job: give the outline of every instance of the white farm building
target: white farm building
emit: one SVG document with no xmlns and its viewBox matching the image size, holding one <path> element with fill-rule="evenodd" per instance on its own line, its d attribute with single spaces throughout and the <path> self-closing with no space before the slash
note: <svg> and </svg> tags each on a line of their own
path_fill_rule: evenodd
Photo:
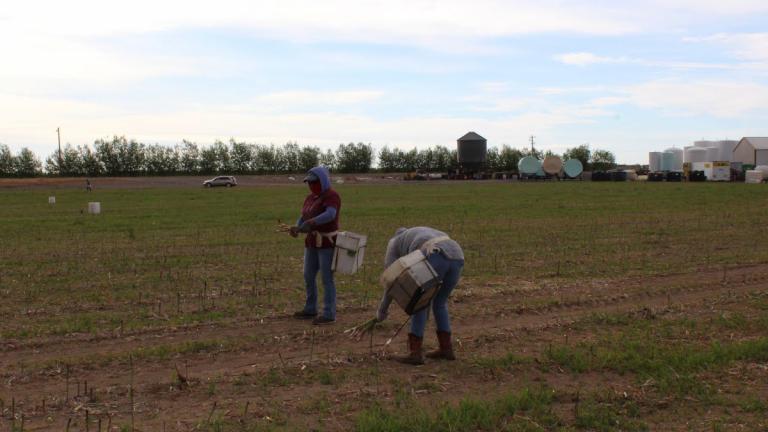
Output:
<svg viewBox="0 0 768 432">
<path fill-rule="evenodd" d="M 742 162 L 743 164 L 758 165 L 768 165 L 768 137 L 743 137 L 733 150 L 733 160 L 736 162 Z"/>
</svg>

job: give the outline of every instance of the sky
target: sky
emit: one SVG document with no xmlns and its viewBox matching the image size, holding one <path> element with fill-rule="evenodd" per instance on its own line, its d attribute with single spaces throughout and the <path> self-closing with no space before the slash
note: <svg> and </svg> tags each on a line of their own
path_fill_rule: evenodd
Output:
<svg viewBox="0 0 768 432">
<path fill-rule="evenodd" d="M 118 134 L 146 143 L 175 144 L 185 139 L 205 146 L 219 139 L 279 145 L 289 141 L 331 149 L 340 143 L 361 142 L 405 149 L 450 146 L 469 130 L 486 137 L 490 146 L 526 147 L 533 135 L 538 149 L 560 152 L 582 144 L 612 151 L 621 163 L 647 163 L 649 152 L 684 146 L 700 139 L 738 139 L 744 136 L 768 136 L 768 2 L 764 0 L 525 1 L 501 0 L 418 0 L 144 1 L 8 1 L 0 9 L 0 142 L 15 152 L 27 146 L 43 159 L 55 151 L 60 127 L 62 144 L 82 145 Z"/>
</svg>

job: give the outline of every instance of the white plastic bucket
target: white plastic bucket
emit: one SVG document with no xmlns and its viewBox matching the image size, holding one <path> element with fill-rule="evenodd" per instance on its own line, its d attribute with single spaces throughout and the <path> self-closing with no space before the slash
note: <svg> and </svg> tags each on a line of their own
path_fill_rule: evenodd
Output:
<svg viewBox="0 0 768 432">
<path fill-rule="evenodd" d="M 362 265 L 367 241 L 367 236 L 344 231 L 337 233 L 333 258 L 332 263 L 332 270 L 339 273 L 346 274 L 355 274 Z"/>
<path fill-rule="evenodd" d="M 100 202 L 89 202 L 88 205 L 88 212 L 91 214 L 100 214 L 101 210 Z"/>
<path fill-rule="evenodd" d="M 48 199 L 48 203 L 50 204 L 54 204 L 56 203 L 56 199 L 55 196 L 49 196 Z"/>
</svg>

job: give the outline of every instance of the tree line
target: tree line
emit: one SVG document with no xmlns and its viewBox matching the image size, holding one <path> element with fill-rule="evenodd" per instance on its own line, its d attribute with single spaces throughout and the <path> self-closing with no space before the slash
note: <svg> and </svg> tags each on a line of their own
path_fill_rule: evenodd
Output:
<svg viewBox="0 0 768 432">
<path fill-rule="evenodd" d="M 6 145 L 0 144 L 0 177 L 31 177 L 43 175 L 64 176 L 208 175 L 223 174 L 277 174 L 300 173 L 320 164 L 328 166 L 335 173 L 365 173 L 374 169 L 374 162 L 378 162 L 376 169 L 381 172 L 444 172 L 458 168 L 457 151 L 443 146 L 407 151 L 386 146 L 376 152 L 371 144 L 359 143 L 340 144 L 335 150 L 328 149 L 324 151 L 314 146 L 301 146 L 294 142 L 289 142 L 281 146 L 244 143 L 232 139 L 228 142 L 217 141 L 208 147 L 184 140 L 175 146 L 141 143 L 135 140 L 115 136 L 111 140 L 97 139 L 93 145 L 66 145 L 48 156 L 43 163 L 29 148 L 22 148 L 15 156 Z M 516 172 L 519 160 L 529 154 L 541 159 L 555 153 L 528 149 L 517 149 L 505 145 L 500 148 L 492 147 L 487 150 L 486 169 L 490 171 Z M 565 159 L 579 159 L 587 170 L 605 170 L 615 167 L 615 158 L 611 152 L 604 150 L 591 150 L 586 144 L 568 150 L 561 156 Z"/>
</svg>

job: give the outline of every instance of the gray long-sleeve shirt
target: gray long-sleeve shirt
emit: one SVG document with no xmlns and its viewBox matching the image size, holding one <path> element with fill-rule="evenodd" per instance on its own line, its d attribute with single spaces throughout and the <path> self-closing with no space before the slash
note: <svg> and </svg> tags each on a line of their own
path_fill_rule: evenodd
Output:
<svg viewBox="0 0 768 432">
<path fill-rule="evenodd" d="M 401 228 L 397 230 L 396 235 L 389 240 L 384 262 L 385 269 L 388 267 L 398 259 L 422 247 L 425 243 L 434 238 L 448 236 L 444 232 L 428 227 L 414 227 L 410 228 Z M 455 260 L 464 260 L 464 254 L 459 244 L 455 241 L 451 239 L 440 241 L 433 245 L 442 252 L 448 259 Z M 392 299 L 387 294 L 385 290 L 377 312 L 377 318 L 380 320 L 386 319 L 388 309 Z"/>
</svg>

